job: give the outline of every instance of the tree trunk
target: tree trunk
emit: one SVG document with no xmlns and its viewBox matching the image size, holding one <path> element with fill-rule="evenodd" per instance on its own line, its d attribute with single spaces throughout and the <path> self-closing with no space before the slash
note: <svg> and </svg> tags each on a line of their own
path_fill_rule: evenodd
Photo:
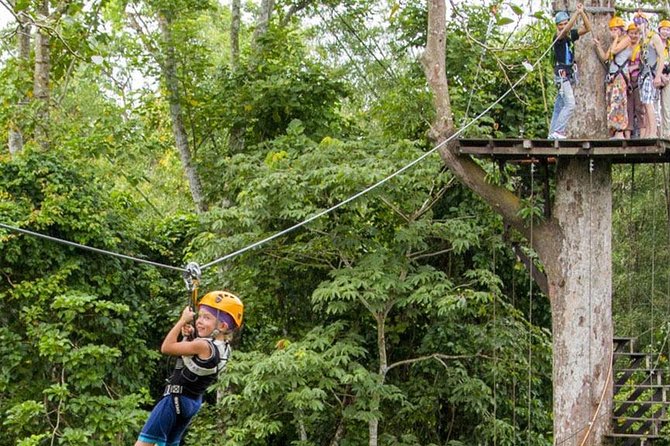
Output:
<svg viewBox="0 0 670 446">
<path fill-rule="evenodd" d="M 562 234 L 555 249 L 539 249 L 541 258 L 547 269 L 552 310 L 554 415 L 554 439 L 558 443 L 576 434 L 580 445 L 600 445 L 611 428 L 612 398 L 611 362 L 613 349 L 611 241 L 612 227 L 611 162 L 601 161 L 590 165 L 587 159 L 573 159 L 566 162 L 560 162 L 557 168 L 556 198 L 552 212 Z M 593 37 L 609 45 L 608 14 L 589 14 L 594 31 L 581 37 L 575 44 L 575 58 L 579 71 L 579 79 L 575 89 L 576 108 L 568 129 L 569 135 L 574 138 L 596 139 L 607 138 L 606 103 L 604 83 L 605 71 L 593 48 Z M 613 2 L 595 1 L 589 6 L 614 7 Z M 577 1 L 569 0 L 569 8 L 573 12 Z"/>
<path fill-rule="evenodd" d="M 43 148 L 48 149 L 49 145 L 48 136 L 50 89 L 50 37 L 47 31 L 42 27 L 38 26 L 35 35 L 35 61 L 33 91 L 33 98 L 37 103 L 35 121 L 35 139 Z M 41 0 L 37 11 L 38 21 L 42 24 L 46 25 L 50 15 L 49 8 L 49 0 Z"/>
<path fill-rule="evenodd" d="M 590 173 L 589 161 L 584 159 L 560 160 L 557 170 L 555 200 L 551 218 L 530 228 L 518 215 L 522 205 L 518 199 L 503 188 L 489 184 L 482 169 L 470 159 L 457 155 L 455 143 L 442 148 L 440 153 L 445 163 L 464 185 L 476 192 L 510 224 L 527 237 L 543 262 L 547 272 L 552 313 L 553 342 L 554 444 L 601 445 L 610 427 L 612 400 L 611 365 L 612 345 L 611 292 L 611 167 L 608 161 L 597 162 Z M 605 103 L 603 82 L 604 72 L 593 50 L 591 36 L 586 35 L 577 42 L 576 48 L 581 80 L 576 88 L 577 106 L 569 127 L 570 136 L 594 139 L 605 137 Z M 445 70 L 445 39 L 446 21 L 444 0 L 429 0 L 428 41 L 422 61 L 428 82 L 433 92 L 436 117 L 430 136 L 438 143 L 444 142 L 454 131 Z M 594 17 L 594 32 L 601 38 L 606 34 L 608 15 Z"/>
<path fill-rule="evenodd" d="M 538 241 L 538 249 L 547 271 L 552 312 L 553 353 L 554 441 L 558 444 L 575 437 L 578 445 L 600 445 L 609 428 L 612 400 L 611 364 L 613 329 L 611 311 L 611 169 L 609 161 L 594 163 L 592 173 L 586 160 L 572 159 L 558 166 L 556 193 L 553 215 L 558 223 L 560 236 L 557 246 Z M 582 443 L 588 433 L 588 440 Z"/>
<path fill-rule="evenodd" d="M 166 83 L 174 138 L 182 164 L 196 208 L 197 212 L 202 213 L 208 209 L 204 199 L 200 179 L 193 162 L 186 131 L 183 120 L 183 112 L 180 99 L 175 52 L 171 28 L 171 22 L 167 15 L 159 14 L 158 20 L 164 46 L 164 56 L 161 65 L 162 73 Z"/>
<path fill-rule="evenodd" d="M 18 22 L 17 42 L 18 50 L 18 55 L 20 66 L 27 71 L 30 63 L 31 35 L 31 25 L 26 16 L 23 12 L 17 12 Z M 22 113 L 19 112 L 15 114 L 19 118 L 10 126 L 8 140 L 9 151 L 12 155 L 22 150 L 24 142 L 23 134 L 20 123 L 18 121 L 22 120 Z M 23 96 L 17 105 L 18 110 L 22 109 L 27 101 L 27 97 Z"/>
<path fill-rule="evenodd" d="M 258 15 L 256 26 L 253 36 L 252 44 L 255 49 L 260 39 L 267 33 L 273 10 L 274 6 L 274 0 L 261 0 L 261 8 Z"/>
<path fill-rule="evenodd" d="M 395 303 L 390 300 L 381 311 L 377 311 L 373 313 L 376 322 L 377 330 L 377 341 L 379 365 L 378 372 L 379 378 L 379 385 L 383 386 L 385 382 L 385 378 L 388 371 L 388 361 L 385 337 L 385 323 L 389 313 Z M 379 417 L 374 415 L 370 418 L 369 425 L 369 446 L 378 446 Z M 381 400 L 379 393 L 375 392 L 371 397 L 370 408 L 370 412 L 379 412 Z"/>
<path fill-rule="evenodd" d="M 231 56 L 230 65 L 232 71 L 236 71 L 239 65 L 239 36 L 241 20 L 241 0 L 232 0 L 231 7 L 231 25 L 230 32 Z"/>
</svg>

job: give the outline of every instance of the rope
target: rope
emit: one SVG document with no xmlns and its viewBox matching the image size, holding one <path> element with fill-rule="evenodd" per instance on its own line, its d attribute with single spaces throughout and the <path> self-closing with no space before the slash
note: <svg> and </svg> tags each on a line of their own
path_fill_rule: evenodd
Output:
<svg viewBox="0 0 670 446">
<path fill-rule="evenodd" d="M 592 372 L 593 368 L 592 363 L 592 345 L 591 341 L 592 335 L 592 282 L 593 278 L 592 269 L 592 234 L 593 230 L 592 225 L 593 221 L 592 217 L 593 197 L 593 182 L 594 160 L 590 158 L 589 163 L 589 229 L 588 227 L 589 234 L 588 238 L 589 248 L 588 271 L 589 269 L 588 294 L 588 366 L 589 376 L 592 376 Z M 589 400 L 593 401 L 592 385 L 589 383 Z"/>
<path fill-rule="evenodd" d="M 295 230 L 323 216 L 332 212 L 364 195 L 380 186 L 414 166 L 459 136 L 508 96 L 517 86 L 523 82 L 531 71 L 526 71 L 516 82 L 485 109 L 465 125 L 443 141 L 411 162 L 397 170 L 381 180 L 344 200 L 296 224 L 263 239 L 214 260 L 202 266 L 200 270 L 204 270 L 267 243 Z M 85 245 L 0 223 L 0 227 L 10 230 L 60 243 L 101 254 L 108 255 L 175 271 L 186 272 L 186 268 L 163 264 Z M 551 50 L 556 40 L 555 39 L 532 65 L 533 70 Z"/>
<path fill-rule="evenodd" d="M 497 369 L 498 363 L 497 348 L 494 344 L 493 355 L 493 371 L 494 369 L 493 378 L 493 421 L 494 425 L 493 436 L 493 442 L 494 446 L 497 446 Z M 493 298 L 493 338 L 497 340 L 497 293 L 493 293 Z M 495 239 L 493 239 L 492 254 L 492 270 L 494 277 L 496 274 L 496 252 Z"/>
<path fill-rule="evenodd" d="M 527 417 L 527 444 L 531 446 L 531 411 L 532 389 L 532 315 L 533 293 L 533 278 L 532 274 L 534 266 L 532 255 L 529 255 L 529 308 L 528 325 L 529 329 L 528 348 L 528 376 Z M 529 240 L 531 250 L 533 247 L 534 197 L 534 176 L 535 164 L 532 162 L 530 171 L 531 177 L 531 189 L 530 202 L 531 208 L 530 231 Z"/>
<path fill-rule="evenodd" d="M 650 308 L 650 325 L 651 323 L 650 332 L 651 330 L 650 338 L 651 352 L 655 353 L 655 332 L 656 326 L 654 325 L 655 313 L 654 306 L 655 284 L 656 254 L 656 202 L 657 198 L 656 194 L 657 178 L 657 173 L 656 164 L 653 165 L 653 182 L 652 189 L 653 187 L 652 202 L 652 236 L 653 246 L 651 256 L 651 261 L 652 265 L 651 272 L 651 285 Z"/>
<path fill-rule="evenodd" d="M 13 231 L 36 237 L 86 250 L 105 255 L 113 256 L 119 258 L 130 260 L 135 262 L 147 264 L 158 267 L 177 271 L 186 272 L 186 269 L 179 267 L 164 264 L 114 252 L 77 243 L 43 234 L 1 223 L 0 222 L 0 227 Z"/>
<path fill-rule="evenodd" d="M 477 69 L 470 93 L 468 96 L 468 100 L 464 117 L 464 121 L 467 121 L 473 97 L 475 96 L 474 92 L 477 87 L 477 85 L 482 67 L 484 58 L 486 54 L 487 48 L 483 47 L 478 63 Z M 491 32 L 492 31 L 495 17 L 495 14 L 492 12 L 487 25 L 487 29 L 484 38 L 483 43 L 486 43 Z"/>
<path fill-rule="evenodd" d="M 216 259 L 200 267 L 204 270 L 253 249 L 293 231 L 351 202 L 384 184 L 393 178 L 406 171 L 444 146 L 462 134 L 470 127 L 484 116 L 512 92 L 517 86 L 522 83 L 531 72 L 527 70 L 515 83 L 484 110 L 465 125 L 443 141 L 408 164 L 395 171 L 386 177 L 370 186 L 331 207 L 319 212 L 292 226 L 247 246 Z M 534 70 L 541 61 L 552 49 L 556 39 L 554 40 L 536 61 L 532 65 Z"/>
<path fill-rule="evenodd" d="M 591 433 L 601 407 L 611 379 L 612 375 L 614 349 L 612 347 L 607 375 L 607 378 L 601 394 L 599 402 L 593 417 L 590 422 L 588 430 L 584 438 L 580 444 L 580 446 L 584 446 Z M 604 415 L 609 415 L 608 413 Z"/>
</svg>

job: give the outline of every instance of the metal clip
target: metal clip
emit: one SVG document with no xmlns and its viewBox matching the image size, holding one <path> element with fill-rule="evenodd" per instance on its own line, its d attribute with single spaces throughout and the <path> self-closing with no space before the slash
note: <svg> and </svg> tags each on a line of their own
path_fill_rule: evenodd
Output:
<svg viewBox="0 0 670 446">
<path fill-rule="evenodd" d="M 199 265 L 195 262 L 191 262 L 186 265 L 183 275 L 184 280 L 186 287 L 189 292 L 195 288 L 201 277 L 201 269 Z"/>
</svg>

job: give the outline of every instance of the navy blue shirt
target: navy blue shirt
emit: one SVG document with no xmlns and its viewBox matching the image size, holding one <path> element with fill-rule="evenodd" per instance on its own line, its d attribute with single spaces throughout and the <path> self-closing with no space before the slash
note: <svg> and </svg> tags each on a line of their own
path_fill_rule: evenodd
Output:
<svg viewBox="0 0 670 446">
<path fill-rule="evenodd" d="M 574 42 L 580 38 L 579 33 L 577 29 L 572 29 L 567 36 L 555 42 L 553 47 L 554 53 L 554 59 L 555 63 L 554 72 L 558 75 L 559 70 L 564 70 L 567 76 L 573 74 L 574 52 Z M 557 38 L 555 34 L 554 39 Z"/>
</svg>

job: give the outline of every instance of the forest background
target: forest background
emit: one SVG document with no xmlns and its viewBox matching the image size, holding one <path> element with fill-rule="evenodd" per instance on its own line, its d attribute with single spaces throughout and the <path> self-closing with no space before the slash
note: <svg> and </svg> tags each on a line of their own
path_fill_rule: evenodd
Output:
<svg viewBox="0 0 670 446">
<path fill-rule="evenodd" d="M 427 135 L 434 112 L 419 59 L 426 41 L 426 4 L 414 1 L 272 1 L 222 4 L 206 0 L 95 1 L 0 0 L 11 19 L 0 38 L 0 222 L 72 241 L 167 264 L 206 263 L 283 230 L 363 190 L 432 149 Z M 186 436 L 186 445 L 297 445 L 552 444 L 550 307 L 514 251 L 533 257 L 519 235 L 504 226 L 500 217 L 457 181 L 434 155 L 352 202 L 288 234 L 212 267 L 203 273 L 202 290 L 229 288 L 245 301 L 245 325 L 236 342 L 234 357 Z M 181 273 L 101 255 L 0 229 L 0 445 L 89 445 L 132 444 L 174 363 L 157 353 L 162 338 L 188 300 Z M 545 137 L 554 96 L 549 57 L 530 73 L 528 69 L 550 44 L 554 28 L 548 8 L 496 1 L 483 5 L 452 2 L 447 32 L 447 74 L 455 119 L 459 127 L 484 110 L 526 72 L 525 81 L 466 131 L 466 137 Z M 670 305 L 669 236 L 670 191 L 667 166 L 614 166 L 613 303 L 616 335 L 637 337 L 667 365 Z M 526 218 L 543 218 L 542 174 L 525 165 L 483 163 L 493 182 L 505 185 L 527 199 Z"/>
</svg>

